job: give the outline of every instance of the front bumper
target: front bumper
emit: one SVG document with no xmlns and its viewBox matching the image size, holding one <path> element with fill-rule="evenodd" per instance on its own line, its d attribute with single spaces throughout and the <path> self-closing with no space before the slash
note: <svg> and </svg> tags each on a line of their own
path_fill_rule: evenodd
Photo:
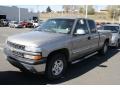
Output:
<svg viewBox="0 0 120 90">
<path fill-rule="evenodd" d="M 44 72 L 46 67 L 46 63 L 47 59 L 46 58 L 39 60 L 41 61 L 36 61 L 24 58 L 20 57 L 17 56 L 12 53 L 9 49 L 5 48 L 4 47 L 4 51 L 7 56 L 7 60 L 13 65 L 18 68 L 23 69 L 25 69 L 33 73 L 37 73 Z"/>
</svg>

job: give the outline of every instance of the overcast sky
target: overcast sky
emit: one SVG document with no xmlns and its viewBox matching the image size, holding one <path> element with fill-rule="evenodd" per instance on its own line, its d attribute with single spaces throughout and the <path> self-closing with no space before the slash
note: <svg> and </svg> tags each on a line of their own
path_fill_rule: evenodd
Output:
<svg viewBox="0 0 120 90">
<path fill-rule="evenodd" d="M 28 8 L 29 11 L 37 12 L 39 10 L 41 12 L 46 10 L 46 9 L 49 5 L 39 5 L 41 6 L 35 5 L 19 5 L 18 7 L 24 8 Z M 62 6 L 60 5 L 50 5 L 50 7 L 53 11 L 61 11 L 62 10 Z M 102 9 L 106 7 L 105 5 L 96 5 L 94 6 L 96 10 Z"/>
</svg>

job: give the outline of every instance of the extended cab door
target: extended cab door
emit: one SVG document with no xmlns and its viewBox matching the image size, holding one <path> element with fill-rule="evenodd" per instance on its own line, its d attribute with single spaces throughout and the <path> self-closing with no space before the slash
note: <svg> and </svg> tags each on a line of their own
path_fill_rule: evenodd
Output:
<svg viewBox="0 0 120 90">
<path fill-rule="evenodd" d="M 99 45 L 99 39 L 100 37 L 98 31 L 97 31 L 95 22 L 92 20 L 88 20 L 87 19 L 90 32 L 90 39 L 89 44 L 91 48 L 90 50 L 93 51 L 98 49 Z"/>
<path fill-rule="evenodd" d="M 73 32 L 72 43 L 72 55 L 73 59 L 77 59 L 77 58 L 81 57 L 86 54 L 90 51 L 90 42 L 91 42 L 89 38 L 90 36 L 90 32 L 89 32 L 87 23 L 85 19 L 78 19 L 76 23 L 76 24 L 75 28 Z M 82 30 L 85 32 L 83 35 L 78 33 L 77 35 L 78 30 L 79 31 Z"/>
</svg>

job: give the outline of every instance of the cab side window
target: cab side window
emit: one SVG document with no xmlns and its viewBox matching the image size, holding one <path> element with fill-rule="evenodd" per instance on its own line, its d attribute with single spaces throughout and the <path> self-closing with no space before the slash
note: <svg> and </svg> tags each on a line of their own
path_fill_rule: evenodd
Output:
<svg viewBox="0 0 120 90">
<path fill-rule="evenodd" d="M 81 19 L 77 21 L 76 27 L 74 32 L 75 34 L 77 30 L 80 29 L 85 30 L 86 34 L 90 33 L 89 32 L 86 21 L 87 20 Z"/>
<path fill-rule="evenodd" d="M 94 21 L 92 20 L 88 20 L 88 23 L 90 30 L 91 33 L 96 33 L 96 25 Z"/>
</svg>

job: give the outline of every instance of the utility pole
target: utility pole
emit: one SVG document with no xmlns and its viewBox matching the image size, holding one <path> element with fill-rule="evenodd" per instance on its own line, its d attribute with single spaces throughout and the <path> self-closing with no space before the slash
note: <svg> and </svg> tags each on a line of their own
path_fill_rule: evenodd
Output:
<svg viewBox="0 0 120 90">
<path fill-rule="evenodd" d="M 120 14 L 119 16 L 119 25 L 120 23 Z"/>
<path fill-rule="evenodd" d="M 21 12 L 20 11 L 20 7 L 17 9 L 19 9 L 18 12 L 19 10 L 18 14 L 19 12 L 18 18 L 19 16 L 19 24 L 20 22 Z"/>
<path fill-rule="evenodd" d="M 115 11 L 114 9 L 113 16 L 113 24 L 115 20 Z"/>
<path fill-rule="evenodd" d="M 119 21 L 119 25 L 120 23 L 120 13 L 119 15 L 120 11 L 120 8 L 118 8 L 118 13 L 119 17 L 118 15 Z"/>
<path fill-rule="evenodd" d="M 87 18 L 88 12 L 88 7 L 89 6 L 85 5 L 85 18 Z"/>
</svg>

